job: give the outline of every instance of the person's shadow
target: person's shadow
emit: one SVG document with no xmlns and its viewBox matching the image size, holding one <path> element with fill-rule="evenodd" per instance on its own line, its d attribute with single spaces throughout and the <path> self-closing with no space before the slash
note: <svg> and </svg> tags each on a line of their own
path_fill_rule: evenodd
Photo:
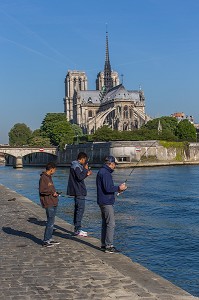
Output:
<svg viewBox="0 0 199 300">
<path fill-rule="evenodd" d="M 68 230 L 60 226 L 55 224 L 54 227 L 53 235 L 58 237 L 66 239 L 66 238 L 69 239 L 75 240 L 77 242 L 88 246 L 95 249 L 99 250 L 99 247 L 92 244 L 87 241 L 86 242 L 87 236 L 84 240 L 80 239 L 74 235 L 74 232 Z M 46 226 L 46 221 L 40 220 L 39 220 L 36 218 L 30 217 L 27 221 L 34 224 L 41 226 Z M 88 239 L 89 241 L 89 238 Z"/>
<path fill-rule="evenodd" d="M 27 238 L 40 245 L 42 245 L 43 241 L 35 236 L 29 233 L 23 231 L 12 229 L 14 228 L 8 227 L 2 227 L 2 230 L 7 234 L 13 235 L 21 237 L 23 237 Z"/>
<path fill-rule="evenodd" d="M 60 237 L 67 238 L 65 237 L 70 238 L 72 235 L 73 237 L 73 232 L 65 229 L 65 228 L 62 227 L 55 224 L 54 226 L 53 235 L 55 235 Z M 46 226 L 46 224 L 47 222 L 43 220 L 38 220 L 37 218 L 30 217 L 27 221 L 33 224 L 35 224 L 41 226 Z M 56 230 L 60 230 L 62 232 L 59 232 Z M 63 232 L 65 233 L 60 233 Z"/>
</svg>

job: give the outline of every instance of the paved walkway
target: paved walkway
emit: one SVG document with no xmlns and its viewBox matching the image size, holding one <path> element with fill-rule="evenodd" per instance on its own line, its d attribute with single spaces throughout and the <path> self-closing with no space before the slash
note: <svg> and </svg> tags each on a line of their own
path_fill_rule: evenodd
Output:
<svg viewBox="0 0 199 300">
<path fill-rule="evenodd" d="M 72 226 L 64 221 L 57 218 L 55 236 L 62 244 L 49 248 L 44 248 L 41 246 L 45 223 L 45 215 L 43 209 L 28 199 L 0 185 L 0 216 L 2 231 L 1 229 L 0 240 L 1 261 L 0 268 L 0 300 L 18 299 L 21 300 L 37 300 L 41 299 L 56 300 L 66 299 L 97 300 L 108 300 L 112 299 L 127 300 L 159 300 L 188 300 L 199 299 L 191 295 L 136 263 L 134 263 L 128 258 L 121 254 L 106 254 L 99 250 L 100 241 L 92 237 L 84 238 L 79 238 L 72 236 Z"/>
</svg>

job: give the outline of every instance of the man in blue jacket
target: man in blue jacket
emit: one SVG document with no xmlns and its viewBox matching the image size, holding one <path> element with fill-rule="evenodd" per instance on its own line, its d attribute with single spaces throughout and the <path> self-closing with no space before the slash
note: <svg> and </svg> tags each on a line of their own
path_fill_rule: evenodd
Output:
<svg viewBox="0 0 199 300">
<path fill-rule="evenodd" d="M 122 192 L 127 188 L 124 182 L 118 186 L 115 186 L 113 182 L 112 176 L 112 172 L 113 172 L 116 166 L 116 162 L 115 157 L 109 156 L 105 158 L 105 163 L 102 167 L 98 172 L 96 179 L 97 191 L 97 202 L 101 210 L 102 223 L 101 234 L 101 249 L 108 253 L 115 253 L 119 252 L 113 245 L 114 232 L 115 224 L 114 207 L 113 206 L 115 202 L 115 192 Z"/>
<path fill-rule="evenodd" d="M 92 174 L 92 171 L 89 170 L 87 161 L 88 159 L 87 154 L 81 151 L 78 155 L 77 160 L 73 161 L 71 164 L 69 177 L 68 181 L 67 194 L 71 196 L 74 196 L 74 230 L 75 235 L 82 236 L 87 236 L 87 232 L 81 230 L 81 223 L 83 216 L 85 208 L 85 197 L 87 194 L 86 185 L 85 187 L 84 179 Z"/>
</svg>

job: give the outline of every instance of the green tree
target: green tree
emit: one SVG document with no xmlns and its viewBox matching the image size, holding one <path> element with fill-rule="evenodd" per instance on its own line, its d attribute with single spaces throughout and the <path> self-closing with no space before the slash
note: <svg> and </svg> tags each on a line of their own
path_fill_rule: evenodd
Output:
<svg viewBox="0 0 199 300">
<path fill-rule="evenodd" d="M 56 146 L 58 146 L 58 145 L 62 148 L 63 148 L 65 144 L 71 144 L 73 143 L 74 135 L 74 131 L 70 123 L 65 119 L 66 120 L 54 123 L 54 126 L 51 133 L 51 143 Z"/>
<path fill-rule="evenodd" d="M 166 130 L 169 131 L 175 135 L 176 128 L 178 124 L 178 120 L 176 118 L 167 116 L 164 116 L 160 118 L 156 118 L 147 122 L 147 124 L 143 125 L 142 128 L 146 128 L 150 130 L 152 130 L 153 129 L 158 131 L 158 126 L 159 122 L 160 122 L 162 129 L 162 131 Z"/>
<path fill-rule="evenodd" d="M 56 123 L 57 123 L 61 121 L 67 121 L 66 116 L 64 113 L 47 113 L 44 119 L 40 128 L 41 132 L 41 134 L 45 137 L 47 137 L 51 139 L 53 129 Z"/>
<path fill-rule="evenodd" d="M 29 146 L 33 146 L 34 148 L 34 146 L 43 147 L 50 147 L 51 145 L 50 140 L 51 139 L 40 136 L 35 136 L 31 137 L 31 138 L 29 142 Z"/>
<path fill-rule="evenodd" d="M 42 133 L 40 129 L 37 129 L 33 131 L 30 139 L 29 140 L 29 146 L 45 147 L 49 147 L 51 146 L 50 139 L 46 137 L 44 137 L 43 138 Z"/>
<path fill-rule="evenodd" d="M 43 121 L 40 129 L 41 131 L 42 136 L 45 137 L 49 138 L 52 145 L 59 146 L 64 149 L 64 145 L 73 143 L 73 141 L 75 134 L 76 127 L 73 129 L 72 125 L 68 122 L 64 113 L 47 113 Z M 76 126 L 79 128 L 77 125 Z"/>
<path fill-rule="evenodd" d="M 37 129 L 33 131 L 32 134 L 31 138 L 36 137 L 41 137 L 42 135 L 42 133 L 40 129 Z"/>
<path fill-rule="evenodd" d="M 186 119 L 179 122 L 177 127 L 176 130 L 176 134 L 180 140 L 185 141 L 195 141 L 196 139 L 196 129 L 193 124 L 192 124 Z"/>
<path fill-rule="evenodd" d="M 28 145 L 31 137 L 32 132 L 28 126 L 26 124 L 22 123 L 16 123 L 11 129 L 9 132 L 9 144 L 12 146 L 19 146 Z"/>
<path fill-rule="evenodd" d="M 76 124 L 73 124 L 71 125 L 74 133 L 74 141 L 76 141 L 77 145 L 83 136 L 83 133 L 81 128 Z"/>
<path fill-rule="evenodd" d="M 93 135 L 93 137 L 92 135 L 94 141 L 108 141 L 113 140 L 114 133 L 113 130 L 106 125 L 103 126 L 97 129 L 95 133 Z"/>
</svg>

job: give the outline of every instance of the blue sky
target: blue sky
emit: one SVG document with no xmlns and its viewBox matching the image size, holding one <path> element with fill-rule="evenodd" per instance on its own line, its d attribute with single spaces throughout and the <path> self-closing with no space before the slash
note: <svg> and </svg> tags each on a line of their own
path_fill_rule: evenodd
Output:
<svg viewBox="0 0 199 300">
<path fill-rule="evenodd" d="M 98 1 L 88 0 L 67 1 L 63 0 L 0 0 L 0 143 L 8 143 L 8 131 L 17 123 L 26 123 L 32 130 L 39 128 L 44 117 L 47 112 L 63 112 L 64 80 L 68 69 L 74 69 L 86 71 L 90 89 L 94 89 L 96 76 L 99 71 L 103 70 L 105 57 L 105 39 L 106 23 L 108 24 L 110 60 L 112 69 L 120 74 L 124 74 L 123 82 L 126 89 L 138 89 L 140 84 L 145 93 L 146 101 L 146 112 L 153 117 L 157 117 L 175 112 L 183 112 L 188 115 L 192 115 L 198 123 L 199 103 L 198 97 L 199 79 L 199 0 L 102 0 Z"/>
</svg>

